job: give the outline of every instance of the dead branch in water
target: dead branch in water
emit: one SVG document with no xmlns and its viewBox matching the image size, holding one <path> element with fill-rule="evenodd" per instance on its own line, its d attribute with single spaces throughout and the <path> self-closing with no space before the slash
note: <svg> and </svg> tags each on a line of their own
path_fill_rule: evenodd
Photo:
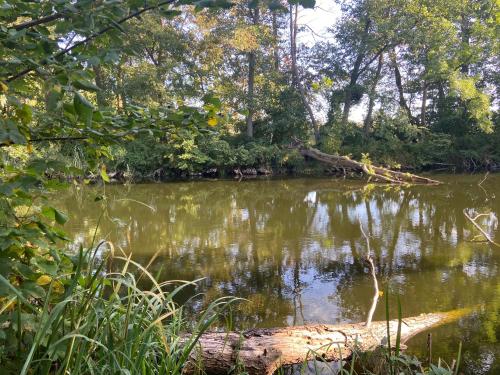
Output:
<svg viewBox="0 0 500 375">
<path fill-rule="evenodd" d="M 433 184 L 431 185 L 441 184 L 441 182 L 436 180 L 408 173 L 401 172 L 369 164 L 356 161 L 351 159 L 346 156 L 333 155 L 324 153 L 314 148 L 305 147 L 300 143 L 294 147 L 298 148 L 302 155 L 320 161 L 340 170 L 350 170 L 363 173 L 372 178 L 385 182 L 393 184 Z"/>
<path fill-rule="evenodd" d="M 500 248 L 500 244 L 498 244 L 493 240 L 489 234 L 485 232 L 483 228 L 477 223 L 477 219 L 481 218 L 479 217 L 489 216 L 489 214 L 479 214 L 477 215 L 473 218 L 469 215 L 465 209 L 464 208 L 463 212 L 465 216 L 480 232 L 486 240 L 486 241 L 495 246 Z"/>
<path fill-rule="evenodd" d="M 377 279 L 376 274 L 375 266 L 371 254 L 371 250 L 369 238 L 365 232 L 360 221 L 360 229 L 367 243 L 367 254 L 366 259 L 370 265 L 370 269 L 371 275 L 373 279 L 375 293 L 374 294 L 372 304 L 368 313 L 366 323 L 365 323 L 367 328 L 370 328 L 372 321 L 373 316 L 377 305 L 380 294 L 380 292 Z"/>
</svg>

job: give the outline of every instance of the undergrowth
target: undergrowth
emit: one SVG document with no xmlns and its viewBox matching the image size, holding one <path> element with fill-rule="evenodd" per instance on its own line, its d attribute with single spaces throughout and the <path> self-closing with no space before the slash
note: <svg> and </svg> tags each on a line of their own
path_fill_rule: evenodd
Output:
<svg viewBox="0 0 500 375">
<path fill-rule="evenodd" d="M 85 250 L 81 248 L 75 257 L 72 271 L 50 280 L 45 299 L 27 298 L 8 280 L 0 275 L 0 283 L 11 291 L 10 303 L 1 305 L 0 315 L 3 332 L 13 331 L 17 337 L 1 341 L 0 366 L 2 375 L 18 374 L 23 375 L 70 374 L 74 375 L 101 374 L 181 374 L 200 335 L 215 323 L 222 312 L 235 298 L 223 298 L 213 301 L 197 318 L 195 322 L 185 319 L 183 308 L 174 302 L 174 297 L 185 288 L 196 282 L 176 281 L 158 282 L 148 269 L 133 261 L 130 256 L 102 256 L 106 242 L 101 242 L 97 247 Z M 37 318 L 31 325 L 22 320 L 29 315 L 18 312 L 31 310 Z M 61 283 L 66 291 L 61 296 L 55 289 Z M 144 284 L 149 284 L 150 288 L 140 288 Z"/>
</svg>

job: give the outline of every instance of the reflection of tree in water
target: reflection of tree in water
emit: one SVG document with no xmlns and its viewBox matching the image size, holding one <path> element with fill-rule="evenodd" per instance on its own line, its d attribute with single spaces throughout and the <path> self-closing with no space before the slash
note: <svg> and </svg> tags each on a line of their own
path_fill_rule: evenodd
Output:
<svg viewBox="0 0 500 375">
<path fill-rule="evenodd" d="M 228 294 L 246 298 L 251 302 L 239 305 L 234 319 L 238 326 L 275 326 L 301 323 L 319 319 L 327 321 L 363 320 L 369 307 L 372 293 L 371 281 L 362 258 L 366 248 L 359 227 L 359 220 L 369 230 L 378 274 L 385 283 L 390 278 L 393 292 L 401 294 L 405 315 L 482 304 L 484 312 L 474 322 L 487 331 L 486 340 L 493 342 L 498 335 L 499 278 L 500 252 L 486 245 L 468 242 L 472 229 L 463 216 L 463 208 L 489 209 L 496 218 L 500 212 L 500 200 L 493 195 L 487 197 L 477 186 L 477 178 L 459 177 L 442 186 L 404 188 L 363 186 L 359 184 L 325 180 L 286 180 L 235 182 L 231 181 L 175 183 L 160 185 L 135 185 L 128 192 L 122 187 L 107 187 L 109 218 L 103 221 L 99 235 L 105 236 L 128 251 L 134 251 L 136 259 L 145 262 L 157 251 L 162 251 L 159 260 L 154 263 L 153 271 L 161 271 L 164 279 L 195 279 L 206 276 L 201 289 L 206 292 L 206 299 Z M 89 238 L 99 212 L 98 203 L 76 204 L 71 196 L 61 202 L 73 217 L 83 218 L 82 226 L 75 226 L 70 229 L 82 238 Z M 483 186 L 493 192 L 500 179 L 493 175 Z M 155 208 L 155 212 L 144 206 L 130 201 L 119 201 L 124 195 L 128 198 L 143 202 Z M 374 318 L 384 319 L 383 309 L 379 307 Z M 112 217 L 118 218 L 125 226 L 117 229 Z M 495 231 L 493 236 L 498 242 L 499 232 Z"/>
</svg>

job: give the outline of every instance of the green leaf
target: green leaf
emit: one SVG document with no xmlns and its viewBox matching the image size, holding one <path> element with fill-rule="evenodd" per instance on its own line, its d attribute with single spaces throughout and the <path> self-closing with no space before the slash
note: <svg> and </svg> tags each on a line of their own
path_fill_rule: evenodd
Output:
<svg viewBox="0 0 500 375">
<path fill-rule="evenodd" d="M 26 144 L 26 138 L 20 133 L 17 125 L 11 120 L 2 121 L 0 118 L 0 144 Z"/>
<path fill-rule="evenodd" d="M 94 92 L 100 91 L 100 89 L 98 86 L 91 82 L 87 80 L 82 79 L 78 79 L 73 82 L 73 86 L 78 89 Z"/>
<path fill-rule="evenodd" d="M 61 211 L 55 210 L 54 209 L 55 216 L 55 220 L 58 224 L 62 225 L 64 224 L 68 221 L 68 217 L 63 213 Z"/>
<path fill-rule="evenodd" d="M 41 298 L 45 297 L 45 291 L 39 284 L 38 286 L 36 282 L 31 281 L 27 281 L 22 284 L 21 288 L 22 292 L 26 295 L 26 297 L 32 296 L 37 298 Z"/>
<path fill-rule="evenodd" d="M 68 220 L 67 216 L 65 214 L 54 208 L 49 206 L 44 206 L 41 211 L 42 215 L 49 219 L 49 220 L 53 220 L 62 225 L 66 223 Z"/>
<path fill-rule="evenodd" d="M 54 89 L 47 94 L 46 99 L 46 107 L 48 111 L 55 111 L 57 108 L 62 96 L 61 92 Z"/>
<path fill-rule="evenodd" d="M 32 111 L 31 107 L 26 104 L 23 104 L 21 108 L 20 108 L 16 111 L 17 115 L 23 124 L 25 124 L 25 125 L 30 123 L 32 119 Z"/>
<path fill-rule="evenodd" d="M 58 270 L 58 266 L 57 266 L 56 262 L 47 260 L 42 257 L 38 256 L 34 256 L 36 257 L 31 258 L 30 263 L 31 264 L 37 267 L 41 270 L 42 273 L 52 275 L 56 275 Z"/>
<path fill-rule="evenodd" d="M 110 181 L 109 176 L 107 175 L 105 166 L 103 166 L 100 171 L 100 174 L 103 181 L 109 183 Z"/>
<path fill-rule="evenodd" d="M 50 220 L 55 220 L 55 210 L 54 208 L 49 206 L 42 207 L 41 214 Z"/>
<path fill-rule="evenodd" d="M 83 96 L 79 93 L 75 93 L 74 100 L 74 108 L 78 116 L 79 120 L 86 124 L 88 126 L 90 126 L 92 122 L 93 108 L 92 104 Z"/>
</svg>

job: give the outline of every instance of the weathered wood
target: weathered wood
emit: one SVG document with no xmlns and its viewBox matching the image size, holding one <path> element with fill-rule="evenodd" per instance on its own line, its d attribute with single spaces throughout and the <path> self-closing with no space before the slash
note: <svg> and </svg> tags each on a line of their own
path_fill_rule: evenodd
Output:
<svg viewBox="0 0 500 375">
<path fill-rule="evenodd" d="M 389 183 L 401 184 L 405 184 L 409 183 L 414 184 L 441 184 L 441 182 L 436 180 L 408 173 L 396 171 L 389 169 L 372 165 L 359 162 L 351 159 L 345 156 L 327 154 L 313 148 L 299 148 L 301 154 L 340 169 L 346 169 L 364 173 L 367 175 Z"/>
<path fill-rule="evenodd" d="M 281 366 L 298 364 L 320 357 L 328 361 L 332 361 L 349 358 L 355 348 L 361 351 L 370 351 L 387 343 L 387 323 L 383 321 L 373 322 L 369 328 L 364 323 L 332 325 L 320 324 L 290 327 L 266 329 L 255 329 L 242 332 L 216 333 L 206 333 L 202 335 L 197 346 L 193 352 L 188 367 L 183 371 L 187 374 L 194 374 L 200 370 L 209 375 L 221 375 L 227 373 L 237 365 L 242 367 L 251 375 L 270 375 Z M 416 317 L 403 319 L 401 327 L 401 343 L 405 342 L 416 334 L 432 327 L 453 321 L 466 314 L 469 310 L 456 310 L 451 312 L 423 314 Z M 395 343 L 398 324 L 397 320 L 389 321 L 391 342 Z"/>
<path fill-rule="evenodd" d="M 479 214 L 477 215 L 473 218 L 469 215 L 465 209 L 464 208 L 463 212 L 465 216 L 480 232 L 486 240 L 486 241 L 495 246 L 499 248 L 500 248 L 500 244 L 496 243 L 491 237 L 490 235 L 483 230 L 479 224 L 478 225 L 477 219 L 482 216 L 489 216 L 489 214 Z"/>
</svg>

